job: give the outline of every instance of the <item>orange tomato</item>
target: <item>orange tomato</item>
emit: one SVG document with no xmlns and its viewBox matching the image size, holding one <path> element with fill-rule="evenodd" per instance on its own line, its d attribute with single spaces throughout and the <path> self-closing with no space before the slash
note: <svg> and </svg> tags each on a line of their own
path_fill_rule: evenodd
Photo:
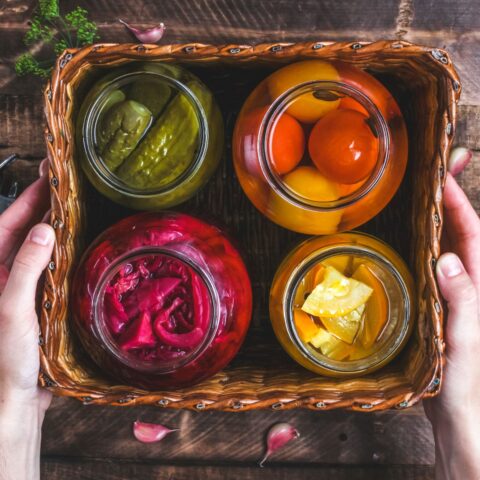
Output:
<svg viewBox="0 0 480 480">
<path fill-rule="evenodd" d="M 346 83 L 367 95 L 380 111 L 387 121 L 396 116 L 401 115 L 400 110 L 396 102 L 386 87 L 370 74 L 360 69 L 348 64 L 340 62 L 335 62 L 334 65 L 340 75 L 341 81 Z"/>
<path fill-rule="evenodd" d="M 293 170 L 302 159 L 305 149 L 305 136 L 302 127 L 298 121 L 294 118 L 286 113 L 282 113 L 273 126 L 272 131 L 270 145 L 270 155 L 273 166 L 277 173 L 281 175 L 285 174 Z"/>
<path fill-rule="evenodd" d="M 339 187 L 340 193 L 342 197 L 343 197 L 347 196 L 356 191 L 366 182 L 366 178 L 360 181 L 360 182 L 352 184 L 340 184 Z"/>
<path fill-rule="evenodd" d="M 298 121 L 286 113 L 284 113 L 279 116 L 272 129 L 271 138 L 269 142 L 269 153 L 273 167 L 279 175 L 285 174 L 292 170 L 301 161 L 305 148 L 305 136 L 302 128 Z M 241 156 L 242 153 L 247 171 L 257 176 L 261 176 L 257 145 L 261 123 L 268 109 L 268 106 L 254 109 L 239 119 L 238 126 L 234 137 L 241 139 L 241 144 L 240 149 L 236 154 Z"/>
<path fill-rule="evenodd" d="M 372 172 L 377 160 L 379 148 L 379 142 L 368 125 L 366 116 L 357 111 L 351 110 L 337 110 L 329 113 L 319 120 L 311 132 L 308 146 L 311 159 L 320 172 L 329 179 L 344 184 L 354 184 L 365 178 Z"/>
<path fill-rule="evenodd" d="M 364 327 L 360 339 L 362 344 L 365 349 L 371 348 L 386 325 L 388 318 L 389 311 L 387 294 L 385 288 L 382 283 L 372 271 L 364 264 L 360 264 L 351 277 L 366 284 L 372 288 L 373 292 L 366 304 Z"/>
<path fill-rule="evenodd" d="M 363 114 L 368 117 L 370 115 L 369 114 L 365 108 L 357 101 L 351 97 L 347 96 L 345 96 L 345 97 L 341 99 L 339 107 L 341 109 L 348 109 L 357 111 Z"/>
<path fill-rule="evenodd" d="M 281 68 L 272 74 L 267 80 L 268 87 L 272 101 L 273 101 L 288 90 L 302 83 L 314 81 L 339 81 L 339 75 L 336 69 L 332 64 L 319 60 L 308 60 L 294 63 Z M 340 102 L 338 101 L 327 101 L 318 99 L 310 92 L 300 96 L 288 107 L 287 112 L 301 122 L 309 123 L 313 123 L 328 112 L 337 108 Z"/>
</svg>

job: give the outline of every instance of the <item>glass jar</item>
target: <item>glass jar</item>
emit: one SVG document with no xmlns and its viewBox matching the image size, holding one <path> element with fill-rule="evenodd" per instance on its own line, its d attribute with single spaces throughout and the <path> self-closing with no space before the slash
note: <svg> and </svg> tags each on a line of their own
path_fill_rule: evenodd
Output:
<svg viewBox="0 0 480 480">
<path fill-rule="evenodd" d="M 84 346 L 93 359 L 105 372 L 133 386 L 149 389 L 189 386 L 211 376 L 229 363 L 242 344 L 250 322 L 252 306 L 251 283 L 240 255 L 220 230 L 196 218 L 183 214 L 172 213 L 158 214 L 149 213 L 126 218 L 103 232 L 86 252 L 74 277 L 72 296 L 75 327 Z"/>
<path fill-rule="evenodd" d="M 97 190 L 114 201 L 131 208 L 146 210 L 157 210 L 174 206 L 187 200 L 206 183 L 217 167 L 223 150 L 223 123 L 220 111 L 210 91 L 197 77 L 177 65 L 154 63 L 133 63 L 126 67 L 116 68 L 99 80 L 90 90 L 81 106 L 76 125 L 77 152 L 84 171 Z"/>
<path fill-rule="evenodd" d="M 288 229 L 307 234 L 329 234 L 354 228 L 368 221 L 386 206 L 400 185 L 406 167 L 408 148 L 406 127 L 398 105 L 388 90 L 371 75 L 350 65 L 339 62 L 328 63 L 318 60 L 310 60 L 291 64 L 276 71 L 259 84 L 244 103 L 236 123 L 233 141 L 234 164 L 238 178 L 246 194 L 256 207 L 271 220 Z"/>
<path fill-rule="evenodd" d="M 276 335 L 283 347 L 292 358 L 307 369 L 326 376 L 341 377 L 362 375 L 377 370 L 395 357 L 405 345 L 411 332 L 414 312 L 413 281 L 405 263 L 392 248 L 375 237 L 361 233 L 341 233 L 336 235 L 310 238 L 293 249 L 278 268 L 270 292 L 270 317 Z"/>
</svg>

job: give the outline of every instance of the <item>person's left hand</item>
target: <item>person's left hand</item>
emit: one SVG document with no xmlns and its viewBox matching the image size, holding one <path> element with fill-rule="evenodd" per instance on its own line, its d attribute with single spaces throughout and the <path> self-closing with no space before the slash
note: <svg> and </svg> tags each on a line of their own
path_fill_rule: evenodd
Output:
<svg viewBox="0 0 480 480">
<path fill-rule="evenodd" d="M 0 403 L 1 407 L 12 406 L 21 410 L 21 404 L 44 410 L 49 406 L 51 395 L 38 387 L 39 355 L 38 349 L 39 327 L 35 307 L 35 294 L 38 281 L 51 256 L 54 242 L 54 231 L 48 224 L 40 223 L 49 207 L 47 164 L 45 160 L 40 167 L 40 178 L 27 188 L 11 206 L 0 215 Z"/>
</svg>

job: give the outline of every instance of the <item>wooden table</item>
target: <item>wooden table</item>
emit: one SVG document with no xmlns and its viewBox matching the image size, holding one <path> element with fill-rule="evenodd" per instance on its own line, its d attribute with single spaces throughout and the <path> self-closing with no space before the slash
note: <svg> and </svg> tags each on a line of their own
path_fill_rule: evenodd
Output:
<svg viewBox="0 0 480 480">
<path fill-rule="evenodd" d="M 303 410 L 230 413 L 176 411 L 142 407 L 120 409 L 84 406 L 73 400 L 56 398 L 45 420 L 42 465 L 43 475 L 50 480 L 69 479 L 238 479 L 396 479 L 433 479 L 434 448 L 430 426 L 420 405 L 407 411 L 370 414 L 344 412 L 320 413 Z M 163 41 L 169 43 L 195 41 L 208 43 L 319 40 L 373 40 L 381 38 L 397 38 L 444 48 L 450 52 L 460 74 L 463 86 L 456 143 L 475 150 L 474 161 L 459 178 L 475 206 L 480 212 L 480 92 L 479 88 L 480 58 L 478 51 L 480 20 L 475 0 L 419 0 L 296 0 L 104 0 L 86 1 L 61 0 L 62 9 L 68 10 L 77 4 L 86 7 L 99 25 L 102 41 L 131 42 L 129 34 L 115 20 L 119 17 L 137 24 L 166 23 L 168 30 Z M 45 154 L 42 129 L 43 117 L 40 81 L 15 77 L 12 66 L 14 58 L 24 49 L 22 40 L 35 0 L 2 0 L 0 4 L 0 159 L 15 151 L 21 156 L 11 171 L 26 185 L 35 177 L 38 164 Z M 301 433 L 301 438 L 276 455 L 263 471 L 256 464 L 263 451 L 265 432 L 271 424 L 282 421 L 293 423 Z M 131 431 L 132 422 L 137 418 L 161 423 L 182 429 L 156 445 L 146 446 L 134 441 Z"/>
</svg>

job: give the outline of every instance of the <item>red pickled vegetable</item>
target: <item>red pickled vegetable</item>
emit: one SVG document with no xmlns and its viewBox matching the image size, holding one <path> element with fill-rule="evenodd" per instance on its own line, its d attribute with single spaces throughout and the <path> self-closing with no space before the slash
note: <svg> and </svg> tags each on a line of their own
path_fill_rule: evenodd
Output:
<svg viewBox="0 0 480 480">
<path fill-rule="evenodd" d="M 119 346 L 124 350 L 130 350 L 142 348 L 148 348 L 153 347 L 157 344 L 157 340 L 154 335 L 151 322 L 151 317 L 147 312 L 143 312 L 139 317 L 130 324 L 121 336 L 119 342 Z"/>
<path fill-rule="evenodd" d="M 147 255 L 124 265 L 106 287 L 104 302 L 106 325 L 117 340 L 120 348 L 136 355 L 144 361 L 165 360 L 173 360 L 182 356 L 194 349 L 201 343 L 207 332 L 210 319 L 210 299 L 208 290 L 202 278 L 184 262 L 167 255 Z"/>
<path fill-rule="evenodd" d="M 122 382 L 144 389 L 159 389 L 185 387 L 210 376 L 228 364 L 244 339 L 251 315 L 251 288 L 247 272 L 239 255 L 219 229 L 187 215 L 173 213 L 139 214 L 123 220 L 100 236 L 86 253 L 76 273 L 72 287 L 72 308 L 75 325 L 81 341 L 92 358 L 99 366 Z M 175 303 L 176 308 L 163 315 L 159 336 L 153 326 L 160 314 Z M 139 308 L 140 300 L 154 308 L 142 312 Z M 157 282 L 166 278 L 175 279 L 173 289 L 170 281 Z M 159 296 L 153 300 L 144 299 L 151 293 Z M 164 285 L 168 292 L 159 292 L 159 285 Z M 131 349 L 125 350 L 120 347 L 121 341 Z M 99 329 L 110 335 L 97 336 Z M 147 345 L 136 349 L 131 346 Z M 146 329 L 153 332 L 153 339 Z"/>
<path fill-rule="evenodd" d="M 113 289 L 105 293 L 104 306 L 104 312 L 107 324 L 109 328 L 114 335 L 120 334 L 127 323 L 129 319 L 127 314 L 117 295 Z"/>
<path fill-rule="evenodd" d="M 130 309 L 129 314 L 134 315 L 140 311 L 151 311 L 155 312 L 162 308 L 165 300 L 172 291 L 181 283 L 181 278 L 165 277 L 163 278 L 155 279 L 147 282 L 143 282 L 134 292 L 127 302 L 126 300 L 126 304 Z"/>
<path fill-rule="evenodd" d="M 177 298 L 169 308 L 161 311 L 154 322 L 154 330 L 159 339 L 163 340 L 168 345 L 179 348 L 194 348 L 199 344 L 204 336 L 204 330 L 198 327 L 193 328 L 190 332 L 177 334 L 169 332 L 163 324 L 167 323 L 173 311 L 177 309 L 182 304 L 181 300 Z"/>
</svg>

